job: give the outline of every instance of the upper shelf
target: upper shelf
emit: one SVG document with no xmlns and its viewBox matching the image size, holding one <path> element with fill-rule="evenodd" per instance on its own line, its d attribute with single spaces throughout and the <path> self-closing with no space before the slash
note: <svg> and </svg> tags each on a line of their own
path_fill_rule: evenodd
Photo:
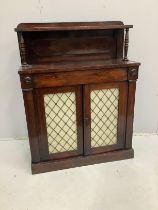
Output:
<svg viewBox="0 0 158 210">
<path fill-rule="evenodd" d="M 30 32 L 35 31 L 59 31 L 66 30 L 89 30 L 106 29 L 118 29 L 133 28 L 133 25 L 124 25 L 123 22 L 119 21 L 107 21 L 103 22 L 73 22 L 55 23 L 20 23 L 15 30 L 17 32 L 21 32 L 26 31 Z"/>
</svg>

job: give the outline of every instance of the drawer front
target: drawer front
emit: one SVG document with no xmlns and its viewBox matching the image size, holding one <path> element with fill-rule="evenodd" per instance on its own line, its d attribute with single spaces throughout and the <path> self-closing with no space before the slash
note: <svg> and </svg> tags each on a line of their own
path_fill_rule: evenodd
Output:
<svg viewBox="0 0 158 210">
<path fill-rule="evenodd" d="M 64 72 L 57 73 L 41 74 L 34 75 L 33 82 L 33 86 L 36 88 L 50 87 L 65 86 L 75 85 L 82 84 L 86 84 L 95 83 L 102 82 L 100 83 L 109 82 L 123 81 L 127 80 L 127 70 L 122 68 L 122 69 L 101 70 L 84 71 Z"/>
</svg>

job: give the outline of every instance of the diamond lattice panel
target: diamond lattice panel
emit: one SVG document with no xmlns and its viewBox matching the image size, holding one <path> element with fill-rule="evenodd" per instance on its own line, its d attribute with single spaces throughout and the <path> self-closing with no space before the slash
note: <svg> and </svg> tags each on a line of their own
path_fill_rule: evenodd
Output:
<svg viewBox="0 0 158 210">
<path fill-rule="evenodd" d="M 109 89 L 95 90 L 91 92 L 91 147 L 93 148 L 110 145 L 113 145 L 117 143 L 117 133 L 118 113 L 118 106 L 119 90 L 117 87 L 116 89 L 112 88 L 114 89 Z"/>
<path fill-rule="evenodd" d="M 45 95 L 44 96 L 45 113 L 46 117 L 47 133 L 48 141 L 48 146 L 49 154 L 77 150 L 77 136 L 76 115 L 76 104 L 75 93 L 73 92 L 68 92 L 66 93 L 49 94 Z"/>
</svg>

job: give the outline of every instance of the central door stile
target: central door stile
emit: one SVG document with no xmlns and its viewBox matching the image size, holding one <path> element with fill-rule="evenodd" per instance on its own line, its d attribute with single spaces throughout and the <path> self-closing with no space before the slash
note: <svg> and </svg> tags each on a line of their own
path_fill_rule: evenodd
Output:
<svg viewBox="0 0 158 210">
<path fill-rule="evenodd" d="M 83 88 L 83 112 L 84 116 L 83 114 L 84 128 L 84 155 L 88 155 L 92 152 L 90 150 L 91 140 L 91 136 L 90 132 L 91 128 L 90 119 L 90 90 L 89 85 L 84 85 Z"/>
</svg>

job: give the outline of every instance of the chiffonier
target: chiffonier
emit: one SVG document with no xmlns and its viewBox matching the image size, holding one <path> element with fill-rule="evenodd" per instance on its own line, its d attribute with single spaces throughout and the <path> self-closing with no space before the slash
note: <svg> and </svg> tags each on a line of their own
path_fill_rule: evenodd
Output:
<svg viewBox="0 0 158 210">
<path fill-rule="evenodd" d="M 136 81 L 138 77 L 138 70 L 140 63 L 129 61 L 128 58 L 129 28 L 134 27 L 131 25 L 125 25 L 119 21 L 112 21 L 108 22 L 46 23 L 20 23 L 15 30 L 17 32 L 21 59 L 21 65 L 19 72 L 24 101 L 32 160 L 32 173 L 34 174 L 73 167 L 125 159 L 132 158 L 134 154 L 132 147 L 133 122 Z"/>
</svg>

